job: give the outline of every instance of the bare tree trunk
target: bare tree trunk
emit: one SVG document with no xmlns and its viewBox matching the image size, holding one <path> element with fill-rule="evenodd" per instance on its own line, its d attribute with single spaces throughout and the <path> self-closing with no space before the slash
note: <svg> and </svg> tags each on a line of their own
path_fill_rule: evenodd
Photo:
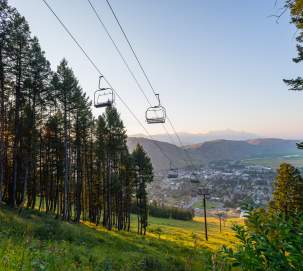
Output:
<svg viewBox="0 0 303 271">
<path fill-rule="evenodd" d="M 77 152 L 76 150 L 76 155 L 77 163 L 76 161 L 77 166 L 76 189 L 76 222 L 78 223 L 80 222 L 81 210 L 81 202 L 82 178 L 82 169 L 81 158 L 80 139 L 78 134 L 78 140 L 76 140 L 76 146 Z"/>
<path fill-rule="evenodd" d="M 68 143 L 67 138 L 68 134 L 67 129 L 67 109 L 65 108 L 64 111 L 64 192 L 63 215 L 63 219 L 67 220 L 68 218 L 68 182 L 69 176 L 68 157 Z M 65 106 L 66 106 L 67 101 L 65 101 Z"/>
<path fill-rule="evenodd" d="M 0 206 L 2 203 L 2 199 L 3 195 L 2 191 L 5 173 L 5 135 L 4 137 L 6 118 L 5 103 L 4 98 L 5 100 L 5 94 L 4 83 L 5 77 L 4 73 L 3 56 L 3 48 L 2 50 L 3 45 L 1 43 L 0 48 Z"/>
<path fill-rule="evenodd" d="M 28 181 L 29 171 L 29 165 L 27 164 L 29 164 L 26 160 L 26 165 L 24 178 L 23 185 L 23 189 L 21 193 L 21 197 L 20 210 L 24 207 L 25 197 L 25 193 L 26 195 Z"/>
<path fill-rule="evenodd" d="M 21 78 L 22 74 L 21 67 L 21 56 L 22 46 L 20 43 L 19 48 L 19 55 L 17 61 L 17 73 L 15 92 L 15 135 L 13 147 L 13 170 L 12 183 L 10 199 L 10 203 L 11 207 L 15 207 L 16 205 L 16 197 L 18 166 L 18 151 L 20 140 L 20 115 L 21 93 Z"/>
<path fill-rule="evenodd" d="M 111 230 L 112 228 L 112 194 L 111 196 L 112 191 L 111 186 L 112 170 L 112 162 L 110 159 L 109 163 L 109 167 L 108 184 L 108 189 L 107 187 L 108 197 L 108 229 Z"/>
</svg>

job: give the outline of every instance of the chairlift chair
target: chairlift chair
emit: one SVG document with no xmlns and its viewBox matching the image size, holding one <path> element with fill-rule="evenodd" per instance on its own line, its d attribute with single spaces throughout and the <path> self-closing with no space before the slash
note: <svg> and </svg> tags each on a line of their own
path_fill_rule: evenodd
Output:
<svg viewBox="0 0 303 271">
<path fill-rule="evenodd" d="M 190 181 L 193 183 L 199 183 L 199 178 L 197 173 L 193 172 L 192 172 L 190 176 Z"/>
<path fill-rule="evenodd" d="M 178 171 L 175 169 L 170 169 L 168 173 L 168 178 L 170 179 L 174 178 L 178 178 Z"/>
<path fill-rule="evenodd" d="M 174 178 L 178 178 L 179 174 L 178 173 L 178 169 L 176 168 L 172 168 L 172 165 L 170 161 L 170 169 L 169 169 L 167 177 L 170 179 Z"/>
<path fill-rule="evenodd" d="M 95 108 L 110 107 L 114 104 L 115 96 L 114 97 L 114 92 L 112 88 L 105 88 L 101 87 L 101 81 L 103 77 L 104 76 L 100 76 L 99 79 L 98 90 L 95 91 L 94 96 L 94 104 Z"/>
<path fill-rule="evenodd" d="M 152 124 L 165 123 L 166 117 L 166 109 L 161 105 L 160 101 L 159 94 L 155 94 L 158 100 L 158 105 L 149 107 L 146 111 L 145 115 L 146 119 L 146 121 L 148 124 Z"/>
</svg>

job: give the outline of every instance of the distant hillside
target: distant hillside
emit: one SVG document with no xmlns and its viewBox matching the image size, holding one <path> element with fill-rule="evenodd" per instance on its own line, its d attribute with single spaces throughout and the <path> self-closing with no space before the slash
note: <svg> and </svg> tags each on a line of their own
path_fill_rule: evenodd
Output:
<svg viewBox="0 0 303 271">
<path fill-rule="evenodd" d="M 186 155 L 185 151 L 181 148 L 169 143 L 151 140 L 145 138 L 135 137 L 129 137 L 127 142 L 129 150 L 133 151 L 137 144 L 141 144 L 150 157 L 152 161 L 153 165 L 156 170 L 164 170 L 169 168 L 170 164 L 168 158 L 172 161 L 173 164 L 172 167 L 181 168 L 187 166 L 186 159 Z M 197 164 L 200 164 L 201 161 L 198 158 Z M 190 158 L 194 159 L 193 157 Z"/>
<path fill-rule="evenodd" d="M 296 142 L 298 142 L 294 140 L 274 139 L 255 139 L 253 140 L 241 141 L 223 140 L 219 140 L 207 142 L 200 144 L 193 145 L 188 147 L 196 156 L 208 161 L 221 160 L 228 160 L 226 159 L 236 160 L 245 159 L 255 157 L 273 156 L 280 155 L 285 155 L 301 153 L 303 152 L 296 148 Z"/>
<path fill-rule="evenodd" d="M 285 155 L 302 154 L 302 152 L 296 148 L 296 140 L 272 139 L 254 139 L 242 141 L 240 140 L 217 140 L 186 146 L 187 156 L 183 149 L 172 144 L 163 142 L 150 140 L 145 138 L 135 137 L 129 137 L 128 142 L 129 149 L 132 151 L 137 143 L 141 144 L 149 155 L 150 156 L 156 170 L 169 169 L 169 161 L 165 156 L 169 157 L 169 159 L 173 161 L 173 166 L 180 168 L 187 166 L 189 164 L 186 160 L 189 155 L 195 164 L 207 164 L 208 162 L 222 160 L 239 160 L 251 158 L 270 157 L 280 155 Z M 162 151 L 158 148 L 160 147 Z"/>
<path fill-rule="evenodd" d="M 230 159 L 233 160 L 237 160 L 252 157 L 256 151 L 256 147 L 244 141 L 219 140 L 218 140 L 212 141 L 194 145 L 188 147 L 196 156 L 204 159 L 208 161 L 221 160 L 226 160 Z"/>
<path fill-rule="evenodd" d="M 189 145 L 201 143 L 208 141 L 212 141 L 221 139 L 232 140 L 244 140 L 253 139 L 258 137 L 258 135 L 251 133 L 250 133 L 243 131 L 235 131 L 230 129 L 226 129 L 226 130 L 215 131 L 211 131 L 206 133 L 190 133 L 182 132 L 178 134 L 182 141 L 184 145 Z M 172 135 L 170 137 L 166 134 L 156 134 L 158 135 L 153 135 L 153 139 L 164 142 L 171 142 L 171 137 L 175 137 L 176 136 Z M 130 137 L 145 137 L 146 139 L 146 136 L 142 134 L 137 134 Z"/>
</svg>

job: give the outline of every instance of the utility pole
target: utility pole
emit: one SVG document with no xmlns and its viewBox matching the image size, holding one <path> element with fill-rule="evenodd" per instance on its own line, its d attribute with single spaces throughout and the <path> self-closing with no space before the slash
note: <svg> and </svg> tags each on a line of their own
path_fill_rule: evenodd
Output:
<svg viewBox="0 0 303 271">
<path fill-rule="evenodd" d="M 208 195 L 208 191 L 205 189 L 199 189 L 199 194 L 203 196 L 203 200 L 204 214 L 204 221 L 205 237 L 206 241 L 208 241 L 208 237 L 207 224 L 206 206 L 206 196 Z"/>
<path fill-rule="evenodd" d="M 219 218 L 220 226 L 220 234 L 222 231 L 222 219 L 224 222 L 224 218 L 225 214 L 222 212 L 218 213 L 215 215 Z"/>
</svg>

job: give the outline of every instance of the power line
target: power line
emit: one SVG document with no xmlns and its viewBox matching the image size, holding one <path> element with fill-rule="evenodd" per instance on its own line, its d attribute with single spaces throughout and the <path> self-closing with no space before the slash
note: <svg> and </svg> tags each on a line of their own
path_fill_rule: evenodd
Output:
<svg viewBox="0 0 303 271">
<path fill-rule="evenodd" d="M 133 47 L 122 26 L 116 14 L 109 1 L 110 0 L 106 0 L 107 3 L 119 27 L 131 50 L 140 68 L 150 87 L 154 94 L 155 95 L 157 94 L 147 74 L 147 73 L 143 67 L 143 66 Z M 167 118 L 172 129 L 178 140 L 180 145 L 183 149 L 186 154 L 188 160 L 192 167 L 194 167 L 194 165 L 192 162 L 192 160 L 184 146 L 174 126 L 168 116 L 167 117 Z"/>
<path fill-rule="evenodd" d="M 126 59 L 111 35 L 108 29 L 101 18 L 100 14 L 98 12 L 95 7 L 90 0 L 87 0 L 90 6 L 98 20 L 102 27 L 111 41 L 122 61 L 123 62 L 134 81 L 137 86 L 147 101 L 150 106 L 152 106 L 152 105 L 148 97 L 143 89 L 143 88 L 136 77 L 134 73 L 130 67 Z M 165 125 L 163 123 L 162 126 L 165 131 L 165 132 L 173 144 L 177 144 L 175 142 L 169 133 Z"/>
<path fill-rule="evenodd" d="M 134 118 L 143 129 L 152 141 L 159 149 L 163 155 L 167 158 L 167 159 L 171 164 L 171 160 L 168 156 L 162 149 L 155 139 L 153 139 L 153 138 L 145 127 L 135 114 L 123 99 L 113 87 L 107 79 L 102 73 L 101 71 L 96 64 L 84 49 L 81 45 L 68 28 L 55 12 L 51 6 L 50 6 L 46 0 L 42 0 L 46 6 L 56 18 L 64 29 L 82 52 L 100 76 L 102 76 L 105 81 L 109 86 L 114 91 L 116 95 L 122 103 L 127 109 Z"/>
</svg>

